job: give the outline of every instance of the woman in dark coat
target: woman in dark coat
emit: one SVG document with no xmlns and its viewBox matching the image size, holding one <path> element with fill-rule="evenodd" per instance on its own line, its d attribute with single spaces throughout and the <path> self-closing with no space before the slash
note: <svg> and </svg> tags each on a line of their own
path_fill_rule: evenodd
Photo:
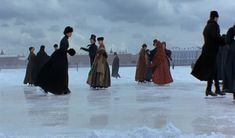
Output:
<svg viewBox="0 0 235 138">
<path fill-rule="evenodd" d="M 151 65 L 150 54 L 150 50 L 148 49 L 146 50 L 147 58 L 147 67 L 145 77 L 145 81 L 147 82 L 151 82 L 152 80 L 152 70 Z"/>
<path fill-rule="evenodd" d="M 98 40 L 100 46 L 99 47 L 97 51 L 95 59 L 90 71 L 89 74 L 87 82 L 90 86 L 91 87 L 97 89 L 103 88 L 107 88 L 111 86 L 110 70 L 109 65 L 107 61 L 108 56 L 106 51 L 105 49 L 104 42 L 103 44 L 104 38 L 102 37 L 100 37 L 96 40 Z"/>
<path fill-rule="evenodd" d="M 210 17 L 209 21 L 208 21 L 206 26 L 203 32 L 204 40 L 205 43 L 204 44 L 201 55 L 197 61 L 193 70 L 191 74 L 198 79 L 202 81 L 207 81 L 207 88 L 205 93 L 207 97 L 209 95 L 213 96 L 217 96 L 217 94 L 222 95 L 224 95 L 225 94 L 221 92 L 218 79 L 217 76 L 216 63 L 216 59 L 219 47 L 219 46 L 223 45 L 224 42 L 223 39 L 220 34 L 220 30 L 219 26 L 217 22 L 219 17 L 218 13 L 216 11 L 212 11 Z M 214 94 L 212 91 L 212 88 L 213 80 L 214 80 L 216 90 Z"/>
<path fill-rule="evenodd" d="M 56 95 L 60 95 L 69 94 L 70 92 L 69 88 L 68 87 L 68 79 L 69 81 L 68 74 L 68 63 L 67 54 L 68 52 L 71 56 L 75 55 L 75 51 L 72 49 L 68 50 L 69 46 L 69 43 L 68 38 L 72 36 L 73 28 L 69 26 L 65 28 L 64 32 L 64 36 L 61 41 L 60 44 L 60 48 L 54 52 L 49 60 L 42 68 L 37 79 L 36 84 L 38 86 L 42 88 L 46 93 L 49 92 L 50 92 Z"/>
<path fill-rule="evenodd" d="M 114 52 L 114 57 L 112 65 L 112 77 L 116 78 L 120 78 L 119 71 L 119 58 L 116 52 Z"/>
<path fill-rule="evenodd" d="M 227 33 L 226 42 L 228 46 L 229 44 L 228 57 L 227 55 L 227 60 L 225 68 L 225 72 L 224 85 L 225 88 L 229 90 L 226 92 L 233 93 L 233 97 L 235 101 L 235 42 L 234 38 L 235 34 L 235 25 L 229 29 Z"/>
<path fill-rule="evenodd" d="M 147 68 L 148 56 L 146 52 L 147 45 L 145 44 L 143 44 L 141 49 L 139 53 L 139 56 L 138 61 L 136 66 L 136 70 L 135 81 L 142 83 L 145 82 L 146 72 L 147 74 Z"/>
<path fill-rule="evenodd" d="M 225 74 L 225 70 L 224 70 L 225 68 L 227 59 L 228 53 L 229 48 L 227 44 L 226 45 L 219 47 L 219 48 L 217 56 L 217 73 L 218 71 L 217 75 L 219 80 L 224 80 Z M 222 36 L 224 39 L 224 40 L 226 39 L 226 35 L 222 35 Z M 224 88 L 223 89 L 224 91 Z"/>
<path fill-rule="evenodd" d="M 37 54 L 36 59 L 37 57 L 37 74 L 39 74 L 39 73 L 42 68 L 47 62 L 49 59 L 49 57 L 45 51 L 45 46 L 42 45 L 40 48 L 40 50 Z"/>
<path fill-rule="evenodd" d="M 31 86 L 35 83 L 36 75 L 37 75 L 36 60 L 36 55 L 34 53 L 35 49 L 34 47 L 30 47 L 29 49 L 30 53 L 28 57 L 28 62 L 27 66 L 26 73 L 24 81 L 24 84 L 29 84 Z"/>
</svg>

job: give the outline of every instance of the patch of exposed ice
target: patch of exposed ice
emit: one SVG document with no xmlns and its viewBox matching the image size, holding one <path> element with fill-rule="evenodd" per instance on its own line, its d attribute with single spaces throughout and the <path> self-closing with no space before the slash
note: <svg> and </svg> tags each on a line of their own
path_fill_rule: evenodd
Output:
<svg viewBox="0 0 235 138">
<path fill-rule="evenodd" d="M 89 133 L 86 137 L 87 138 L 225 138 L 226 136 L 222 134 L 218 133 L 213 133 L 213 132 L 209 135 L 204 134 L 204 135 L 187 134 L 183 134 L 180 130 L 173 125 L 173 124 L 170 123 L 167 125 L 162 129 L 157 130 L 155 129 L 149 128 L 147 127 L 137 128 L 133 130 L 125 132 L 109 131 L 105 130 L 99 131 L 93 131 Z"/>
<path fill-rule="evenodd" d="M 51 135 L 31 136 L 27 136 L 5 135 L 2 133 L 0 133 L 0 138 L 46 138 L 225 138 L 230 137 L 232 136 L 227 136 L 223 134 L 219 133 L 214 133 L 213 131 L 210 135 L 206 134 L 201 135 L 189 134 L 184 134 L 177 128 L 172 124 L 170 123 L 163 128 L 161 129 L 154 129 L 147 127 L 143 127 L 134 129 L 129 131 L 123 132 L 112 130 L 101 130 L 89 131 L 83 135 L 78 135 L 74 134 L 68 135 Z M 235 137 L 231 137 L 234 138 L 235 138 Z"/>
</svg>

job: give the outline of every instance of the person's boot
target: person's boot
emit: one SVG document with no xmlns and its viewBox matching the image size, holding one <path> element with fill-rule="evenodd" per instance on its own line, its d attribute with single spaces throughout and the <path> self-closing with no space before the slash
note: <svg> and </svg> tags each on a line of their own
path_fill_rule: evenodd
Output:
<svg viewBox="0 0 235 138">
<path fill-rule="evenodd" d="M 216 89 L 215 94 L 223 96 L 226 95 L 226 94 L 219 89 Z"/>
<path fill-rule="evenodd" d="M 207 96 L 211 95 L 209 96 L 217 96 L 217 94 L 212 92 L 213 91 L 207 90 L 206 89 L 205 95 Z"/>
<path fill-rule="evenodd" d="M 211 89 L 212 89 L 212 81 L 208 81 L 207 84 L 207 86 L 205 94 L 207 96 L 211 95 L 209 96 L 218 96 L 214 93 L 213 93 Z"/>
<path fill-rule="evenodd" d="M 233 93 L 233 98 L 235 101 L 235 93 Z"/>
</svg>

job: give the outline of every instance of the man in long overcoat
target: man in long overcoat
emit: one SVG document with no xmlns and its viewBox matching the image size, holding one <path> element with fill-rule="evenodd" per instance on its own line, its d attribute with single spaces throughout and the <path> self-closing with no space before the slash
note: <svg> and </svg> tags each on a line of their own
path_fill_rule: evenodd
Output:
<svg viewBox="0 0 235 138">
<path fill-rule="evenodd" d="M 217 11 L 211 11 L 210 16 L 210 18 L 207 23 L 206 27 L 205 27 L 203 32 L 204 40 L 204 44 L 201 55 L 197 61 L 193 70 L 191 74 L 198 79 L 202 81 L 207 81 L 206 96 L 210 95 L 213 96 L 217 96 L 217 94 L 222 95 L 224 95 L 225 94 L 221 92 L 218 79 L 217 76 L 216 63 L 216 59 L 219 47 L 219 46 L 223 45 L 224 41 L 221 35 L 220 34 L 220 28 L 218 24 L 219 15 Z M 213 80 L 214 80 L 216 91 L 215 89 L 215 93 L 212 92 L 212 88 Z"/>
</svg>

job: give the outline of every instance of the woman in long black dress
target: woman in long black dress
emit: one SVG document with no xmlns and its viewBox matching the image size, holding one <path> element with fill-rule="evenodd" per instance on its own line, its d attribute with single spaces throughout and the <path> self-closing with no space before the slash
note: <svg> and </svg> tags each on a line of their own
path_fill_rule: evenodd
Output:
<svg viewBox="0 0 235 138">
<path fill-rule="evenodd" d="M 119 71 L 119 58 L 116 52 L 114 52 L 114 57 L 112 65 L 112 77 L 117 78 L 115 79 L 120 78 Z"/>
<path fill-rule="evenodd" d="M 35 52 L 34 54 L 35 49 L 34 47 L 30 47 L 29 49 L 30 53 L 28 57 L 28 62 L 27 66 L 26 73 L 24 80 L 24 84 L 29 84 L 31 86 L 35 83 L 36 75 L 37 75 L 36 64 L 36 57 Z"/>
<path fill-rule="evenodd" d="M 68 87 L 68 64 L 67 53 L 69 53 L 72 57 L 76 53 L 74 49 L 69 49 L 68 51 L 69 45 L 69 43 L 68 38 L 72 36 L 73 28 L 69 26 L 67 26 L 64 31 L 64 36 L 61 41 L 60 44 L 60 48 L 54 52 L 48 62 L 44 65 L 39 74 L 37 78 L 36 85 L 42 88 L 46 93 L 48 92 L 52 93 L 56 95 L 60 95 L 69 94 L 70 92 L 69 88 Z"/>
<path fill-rule="evenodd" d="M 235 38 L 234 40 L 235 34 L 235 24 L 233 27 L 229 28 L 228 33 L 227 31 L 226 42 L 228 46 L 229 44 L 229 49 L 227 55 L 227 59 L 225 60 L 227 60 L 225 65 L 225 69 L 224 74 L 225 72 L 224 85 L 225 89 L 229 89 L 228 90 L 224 92 L 233 93 L 233 98 L 235 101 Z"/>
</svg>

